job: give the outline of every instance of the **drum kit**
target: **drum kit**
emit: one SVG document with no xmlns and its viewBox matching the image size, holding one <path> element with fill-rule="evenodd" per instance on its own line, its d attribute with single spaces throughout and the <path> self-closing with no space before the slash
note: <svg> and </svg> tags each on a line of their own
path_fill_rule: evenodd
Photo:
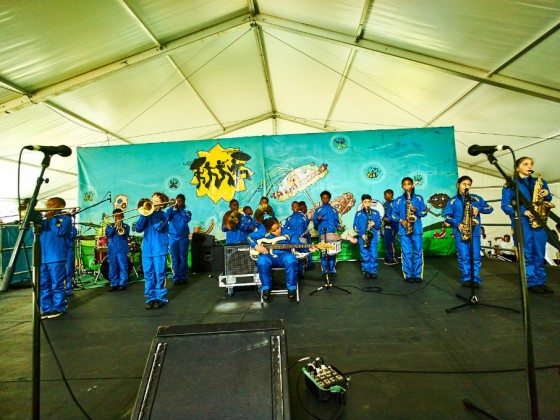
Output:
<svg viewBox="0 0 560 420">
<path fill-rule="evenodd" d="M 80 285 L 82 276 L 88 274 L 94 276 L 94 284 L 96 284 L 100 275 L 109 281 L 108 238 L 100 234 L 103 232 L 102 226 L 92 223 L 78 223 L 79 225 L 92 227 L 97 229 L 96 235 L 78 235 L 76 243 L 77 250 L 76 255 L 77 262 L 75 274 L 76 284 Z M 128 275 L 130 276 L 133 270 L 137 278 L 140 278 L 142 264 L 141 257 L 141 246 L 142 236 L 131 236 L 128 239 L 129 250 L 128 255 Z"/>
</svg>

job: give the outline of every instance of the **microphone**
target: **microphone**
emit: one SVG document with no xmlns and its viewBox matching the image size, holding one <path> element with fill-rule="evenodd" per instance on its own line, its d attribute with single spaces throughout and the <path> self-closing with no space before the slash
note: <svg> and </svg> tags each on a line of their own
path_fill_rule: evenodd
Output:
<svg viewBox="0 0 560 420">
<path fill-rule="evenodd" d="M 53 155 L 57 154 L 63 157 L 67 157 L 71 155 L 73 151 L 69 147 L 64 145 L 56 146 L 46 146 L 30 145 L 23 148 L 29 150 L 41 151 L 42 152 L 49 155 Z"/>
<path fill-rule="evenodd" d="M 112 196 L 110 190 L 108 194 L 109 196 L 109 202 L 112 203 Z"/>
<path fill-rule="evenodd" d="M 476 156 L 482 153 L 487 154 L 491 154 L 497 151 L 503 150 L 510 149 L 510 147 L 506 145 L 485 146 L 473 145 L 468 148 L 468 153 L 472 156 Z"/>
</svg>

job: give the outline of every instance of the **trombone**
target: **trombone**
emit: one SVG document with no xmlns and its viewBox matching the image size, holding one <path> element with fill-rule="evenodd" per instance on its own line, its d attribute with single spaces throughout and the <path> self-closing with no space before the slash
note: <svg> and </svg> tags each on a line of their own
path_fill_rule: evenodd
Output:
<svg viewBox="0 0 560 420">
<path fill-rule="evenodd" d="M 80 211 L 80 207 L 73 207 L 53 208 L 46 208 L 48 207 L 42 208 L 37 207 L 33 209 L 36 212 L 51 212 L 55 211 L 62 212 L 64 211 L 71 214 L 74 214 Z M 25 211 L 27 210 L 23 210 L 21 211 Z"/>
<path fill-rule="evenodd" d="M 141 198 L 138 203 L 138 212 L 143 216 L 148 216 L 152 214 L 157 208 L 162 209 L 168 206 L 172 207 L 176 205 L 177 200 L 173 199 L 167 202 L 154 204 L 150 199 L 146 198 Z"/>
</svg>

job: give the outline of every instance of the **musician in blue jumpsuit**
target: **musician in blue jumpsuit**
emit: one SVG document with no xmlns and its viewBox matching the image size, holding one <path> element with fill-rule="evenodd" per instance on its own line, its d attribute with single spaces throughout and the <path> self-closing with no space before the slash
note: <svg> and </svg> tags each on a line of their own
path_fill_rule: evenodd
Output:
<svg viewBox="0 0 560 420">
<path fill-rule="evenodd" d="M 382 230 L 380 232 L 383 236 L 386 253 L 386 259 L 384 260 L 384 264 L 389 265 L 394 265 L 398 264 L 395 245 L 399 230 L 398 226 L 399 226 L 398 222 L 392 220 L 390 212 L 393 201 L 393 197 L 394 193 L 392 189 L 388 189 L 384 191 L 384 197 L 385 201 L 383 205 L 384 209 L 383 224 Z"/>
<path fill-rule="evenodd" d="M 108 257 L 110 285 L 108 291 L 127 290 L 129 268 L 128 255 L 129 249 L 128 240 L 130 233 L 130 226 L 122 221 L 124 217 L 122 208 L 117 208 L 113 210 L 113 217 L 116 223 L 111 223 L 106 226 L 105 234 L 108 239 Z M 119 226 L 125 231 L 120 235 L 117 230 Z"/>
<path fill-rule="evenodd" d="M 238 220 L 233 227 L 229 227 L 222 223 L 222 231 L 226 233 L 226 245 L 242 243 L 246 241 L 246 236 L 244 232 L 240 228 L 240 224 L 241 220 Z M 237 200 L 232 199 L 229 204 L 230 212 L 239 212 L 239 204 Z"/>
<path fill-rule="evenodd" d="M 60 214 L 60 210 L 54 210 L 46 212 L 46 217 L 42 222 L 41 226 L 42 230 L 40 235 L 41 255 L 40 278 L 40 305 L 42 314 L 42 318 L 52 318 L 57 317 L 65 313 L 67 309 L 67 305 L 65 285 L 66 273 L 66 263 L 68 252 L 67 242 L 71 234 L 72 222 L 71 218 L 66 215 Z M 47 208 L 59 209 L 64 208 L 66 204 L 62 198 L 54 197 L 48 200 L 46 204 Z"/>
<path fill-rule="evenodd" d="M 253 212 L 251 206 L 244 206 L 243 211 L 243 215 L 241 221 L 240 229 L 245 236 L 245 241 L 247 240 L 247 236 L 253 232 L 258 228 L 258 224 L 253 217 Z"/>
<path fill-rule="evenodd" d="M 421 218 L 427 216 L 427 208 L 423 197 L 415 193 L 413 181 L 411 177 L 404 177 L 401 184 L 404 194 L 396 199 L 391 206 L 391 219 L 399 223 L 399 230 L 401 246 L 401 255 L 403 275 L 406 282 L 423 282 L 423 269 L 424 265 L 422 241 L 423 230 Z M 413 223 L 413 231 L 409 234 L 405 233 L 410 222 L 407 217 L 407 202 L 410 197 L 410 213 L 417 219 Z"/>
<path fill-rule="evenodd" d="M 307 214 L 308 210 L 307 205 L 304 200 L 299 202 L 300 211 L 304 218 L 304 222 L 306 227 L 303 236 L 306 240 L 307 245 L 312 243 L 311 234 L 309 230 L 309 226 L 310 220 Z M 313 260 L 312 255 L 313 254 L 309 253 L 306 263 L 306 269 L 313 269 Z"/>
<path fill-rule="evenodd" d="M 378 252 L 379 232 L 381 225 L 381 217 L 378 211 L 371 208 L 372 202 L 372 197 L 368 194 L 363 194 L 361 198 L 362 208 L 356 212 L 353 225 L 355 230 L 358 235 L 358 240 L 362 262 L 362 271 L 365 279 L 376 279 L 378 268 Z"/>
<path fill-rule="evenodd" d="M 189 235 L 190 231 L 189 226 L 192 216 L 191 212 L 185 209 L 185 198 L 184 194 L 178 194 L 176 198 L 176 202 L 175 206 L 171 207 L 167 210 L 169 242 L 169 251 L 171 255 L 171 262 L 173 275 L 172 278 L 174 285 L 186 284 L 188 280 L 188 257 L 190 240 Z"/>
<path fill-rule="evenodd" d="M 293 213 L 285 220 L 284 224 L 284 228 L 288 229 L 290 235 L 297 238 L 302 238 L 307 229 L 308 219 L 300 212 L 299 201 L 293 201 L 291 206 Z M 298 259 L 298 278 L 304 278 L 304 269 L 307 256 L 303 258 Z"/>
<path fill-rule="evenodd" d="M 73 277 L 75 269 L 75 262 L 74 241 L 76 238 L 78 233 L 76 227 L 72 224 L 70 233 L 67 239 L 67 249 L 68 251 L 66 263 L 66 292 L 67 296 L 73 296 Z"/>
<path fill-rule="evenodd" d="M 546 285 L 546 273 L 544 267 L 544 262 L 547 237 L 546 231 L 541 227 L 532 228 L 531 223 L 533 216 L 529 210 L 520 201 L 521 219 L 521 223 L 523 231 L 523 244 L 526 269 L 527 285 L 529 291 L 536 293 L 553 293 L 553 289 Z M 522 157 L 516 161 L 516 171 L 518 172 L 519 182 L 518 184 L 520 196 L 522 194 L 529 202 L 533 201 L 533 195 L 537 178 L 532 176 L 533 170 L 533 160 L 528 157 Z M 501 209 L 510 217 L 513 231 L 515 231 L 514 216 L 514 210 L 512 202 L 515 198 L 515 190 L 506 186 L 502 191 Z M 550 202 L 552 198 L 549 188 L 545 180 L 541 178 L 542 184 L 539 197 L 546 202 Z M 514 239 L 517 246 L 518 235 L 514 233 Z"/>
<path fill-rule="evenodd" d="M 471 287 L 472 277 L 475 283 L 475 287 L 480 287 L 482 280 L 480 276 L 481 260 L 481 223 L 480 214 L 489 214 L 493 212 L 493 208 L 479 195 L 469 193 L 472 183 L 472 179 L 468 176 L 461 176 L 457 182 L 457 195 L 451 198 L 448 202 L 444 212 L 444 216 L 445 222 L 454 228 L 454 235 L 459 267 L 461 274 L 460 282 L 462 286 Z M 463 230 L 468 229 L 468 225 L 464 225 L 465 211 L 465 202 L 470 199 L 473 217 L 471 224 L 472 229 L 473 263 L 474 270 L 471 276 L 470 251 L 470 240 L 462 240 Z"/>
<path fill-rule="evenodd" d="M 276 244 L 300 244 L 299 239 L 287 234 L 282 229 L 277 219 L 273 218 L 266 218 L 263 223 L 265 230 L 258 230 L 252 233 L 248 237 L 249 245 L 256 251 L 260 253 L 257 260 L 257 266 L 261 282 L 261 289 L 263 294 L 263 298 L 266 302 L 270 300 L 270 291 L 272 287 L 272 268 L 284 268 L 288 293 L 288 298 L 292 300 L 296 298 L 297 282 L 297 262 L 296 258 L 290 249 L 275 249 L 271 255 L 268 249 L 258 242 L 273 242 Z M 283 239 L 278 240 L 279 237 L 283 237 Z"/>
<path fill-rule="evenodd" d="M 160 308 L 168 302 L 166 298 L 167 291 L 166 286 L 166 259 L 168 251 L 168 223 L 167 214 L 161 210 L 161 204 L 169 201 L 166 195 L 157 191 L 153 196 L 151 200 L 155 209 L 152 213 L 146 216 L 141 215 L 136 225 L 136 232 L 144 233 L 142 245 L 142 263 L 145 280 L 145 288 L 144 295 L 146 298 L 146 309 L 156 309 Z M 138 206 L 141 207 L 141 199 Z"/>
<path fill-rule="evenodd" d="M 323 241 L 326 234 L 337 232 L 339 225 L 339 216 L 337 211 L 330 205 L 331 193 L 328 191 L 323 191 L 321 194 L 322 205 L 315 210 L 313 218 L 313 223 L 319 234 L 319 239 Z M 321 252 L 321 258 L 322 272 L 323 276 L 328 275 L 331 277 L 336 277 L 336 272 L 335 268 L 336 262 L 336 254 L 331 255 L 326 252 Z"/>
</svg>

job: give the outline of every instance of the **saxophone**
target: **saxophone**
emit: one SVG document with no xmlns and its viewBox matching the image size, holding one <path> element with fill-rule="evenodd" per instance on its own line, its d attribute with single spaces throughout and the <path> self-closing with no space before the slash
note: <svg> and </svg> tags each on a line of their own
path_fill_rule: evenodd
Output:
<svg viewBox="0 0 560 420">
<path fill-rule="evenodd" d="M 475 225 L 479 223 L 475 218 L 471 218 L 472 205 L 470 200 L 465 200 L 464 204 L 463 215 L 461 224 L 464 226 L 461 230 L 461 241 L 468 241 L 471 239 L 472 231 Z"/>
<path fill-rule="evenodd" d="M 532 204 L 534 209 L 539 215 L 545 225 L 547 221 L 550 210 L 556 206 L 540 197 L 540 193 L 542 189 L 543 183 L 542 178 L 540 174 L 536 174 L 537 178 L 534 189 L 532 199 Z M 540 222 L 535 219 L 531 219 L 531 228 L 538 228 L 542 226 Z"/>
<path fill-rule="evenodd" d="M 407 191 L 406 207 L 406 221 L 407 219 L 406 234 L 408 235 L 412 234 L 414 230 L 414 223 L 416 222 L 417 218 L 414 214 L 412 210 L 411 197 L 411 193 Z"/>
<path fill-rule="evenodd" d="M 363 243 L 363 247 L 365 248 L 369 248 L 372 240 L 374 237 L 374 232 L 372 231 L 373 227 L 373 223 L 371 219 L 371 210 L 370 208 L 368 212 L 366 212 L 367 218 L 366 229 L 366 233 L 365 231 L 366 238 Z"/>
</svg>

